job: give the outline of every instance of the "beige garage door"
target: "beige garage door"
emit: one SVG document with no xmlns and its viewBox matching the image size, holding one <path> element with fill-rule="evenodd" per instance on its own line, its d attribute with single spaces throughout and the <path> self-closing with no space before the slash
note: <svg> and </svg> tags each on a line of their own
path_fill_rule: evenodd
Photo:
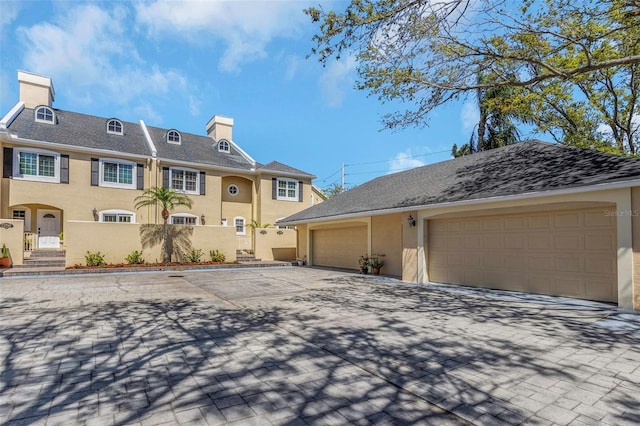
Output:
<svg viewBox="0 0 640 426">
<path fill-rule="evenodd" d="M 428 264 L 430 281 L 512 290 L 613 302 L 617 302 L 617 250 L 615 217 L 605 214 L 605 208 L 551 212 L 452 219 L 432 220 L 428 222 Z"/>
<path fill-rule="evenodd" d="M 359 257 L 367 252 L 367 226 L 359 226 L 331 229 L 313 230 L 312 235 L 313 265 L 333 267 L 353 269 L 358 269 L 358 263 Z"/>
</svg>

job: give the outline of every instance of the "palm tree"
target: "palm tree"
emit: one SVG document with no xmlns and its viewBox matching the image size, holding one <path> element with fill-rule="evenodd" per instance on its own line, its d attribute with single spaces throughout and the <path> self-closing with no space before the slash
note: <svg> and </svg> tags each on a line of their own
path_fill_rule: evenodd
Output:
<svg viewBox="0 0 640 426">
<path fill-rule="evenodd" d="M 164 264 L 171 262 L 171 255 L 169 249 L 169 229 L 168 220 L 170 212 L 176 207 L 183 205 L 191 208 L 192 204 L 191 198 L 170 188 L 165 188 L 153 187 L 145 190 L 142 195 L 135 198 L 135 208 L 138 209 L 148 206 L 157 206 L 161 208 L 161 213 L 163 221 L 162 255 Z"/>
</svg>

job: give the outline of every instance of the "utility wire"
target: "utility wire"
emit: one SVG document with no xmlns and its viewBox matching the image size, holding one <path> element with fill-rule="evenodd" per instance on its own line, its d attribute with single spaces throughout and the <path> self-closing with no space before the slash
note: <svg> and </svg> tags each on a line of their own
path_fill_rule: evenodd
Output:
<svg viewBox="0 0 640 426">
<path fill-rule="evenodd" d="M 413 156 L 401 157 L 395 158 L 391 160 L 382 160 L 370 162 L 361 163 L 349 164 L 345 164 L 345 166 L 356 166 L 372 164 L 385 163 L 395 160 L 403 160 L 410 159 L 427 156 L 439 154 L 444 153 L 449 153 L 452 151 L 450 150 L 446 150 L 442 151 L 432 152 L 430 153 Z"/>
</svg>

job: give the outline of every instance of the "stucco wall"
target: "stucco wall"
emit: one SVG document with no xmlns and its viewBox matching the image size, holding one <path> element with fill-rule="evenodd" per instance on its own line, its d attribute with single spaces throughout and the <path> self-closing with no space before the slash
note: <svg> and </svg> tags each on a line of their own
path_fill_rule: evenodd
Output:
<svg viewBox="0 0 640 426">
<path fill-rule="evenodd" d="M 261 177 L 258 187 L 260 204 L 259 215 L 259 222 L 274 224 L 277 220 L 291 215 L 307 208 L 311 207 L 312 193 L 312 188 L 309 180 L 303 180 L 303 202 L 295 201 L 272 200 L 272 178 L 277 176 L 266 175 Z"/>
<path fill-rule="evenodd" d="M 0 227 L 0 248 L 4 244 L 9 250 L 10 257 L 13 265 L 22 265 L 23 261 L 24 247 L 23 248 L 24 238 L 24 224 L 22 220 L 6 219 L 0 219 L 0 224 L 7 224 L 13 226 L 9 228 Z"/>
<path fill-rule="evenodd" d="M 310 260 L 308 248 L 308 226 L 305 224 L 296 226 L 297 238 L 297 259 L 305 259 Z"/>
<path fill-rule="evenodd" d="M 631 213 L 633 225 L 633 306 L 635 310 L 640 310 L 640 187 L 632 188 L 632 209 Z"/>
<path fill-rule="evenodd" d="M 409 282 L 418 282 L 418 258 L 419 252 L 417 240 L 418 230 L 418 226 L 409 226 L 408 221 L 402 221 L 402 280 Z M 407 219 L 410 213 L 414 220 L 417 216 L 417 212 L 409 212 L 402 215 Z"/>
<path fill-rule="evenodd" d="M 378 216 L 372 217 L 371 224 L 371 254 L 386 254 L 383 258 L 385 264 L 380 272 L 387 275 L 402 276 L 403 270 L 402 266 L 403 248 L 403 235 L 402 231 L 403 225 L 402 220 L 409 215 L 395 214 L 394 215 Z"/>
<path fill-rule="evenodd" d="M 75 264 L 86 264 L 85 255 L 87 251 L 94 252 L 98 251 L 105 255 L 105 262 L 110 263 L 123 263 L 126 256 L 135 250 L 142 250 L 144 259 L 148 262 L 162 261 L 161 246 L 157 245 L 151 248 L 142 249 L 140 238 L 140 224 L 107 223 L 101 222 L 67 221 L 65 225 L 66 265 L 71 267 Z M 204 255 L 203 260 L 208 260 L 210 249 L 218 249 L 224 253 L 228 262 L 236 260 L 236 243 L 234 229 L 229 227 L 211 226 L 193 226 L 192 247 L 196 249 L 202 249 Z"/>
<path fill-rule="evenodd" d="M 296 260 L 296 230 L 268 228 L 270 229 L 258 229 L 255 233 L 255 257 L 264 260 Z M 262 230 L 266 234 L 261 234 Z"/>
</svg>

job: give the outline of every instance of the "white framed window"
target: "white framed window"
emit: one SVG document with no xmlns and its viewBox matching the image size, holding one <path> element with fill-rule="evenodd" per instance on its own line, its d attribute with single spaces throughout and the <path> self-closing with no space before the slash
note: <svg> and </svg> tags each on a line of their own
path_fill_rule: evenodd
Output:
<svg viewBox="0 0 640 426">
<path fill-rule="evenodd" d="M 100 158 L 99 163 L 99 172 L 100 174 L 99 185 L 105 187 L 132 189 L 136 189 L 137 181 L 136 183 L 137 175 L 136 164 L 125 160 Z"/>
<path fill-rule="evenodd" d="M 170 168 L 169 180 L 171 189 L 190 194 L 199 195 L 200 191 L 200 173 L 196 170 L 181 168 Z"/>
<path fill-rule="evenodd" d="M 55 123 L 55 116 L 54 111 L 50 108 L 45 106 L 41 106 L 35 109 L 35 121 L 44 123 L 53 124 Z"/>
<path fill-rule="evenodd" d="M 121 210 L 104 210 L 99 213 L 99 222 L 122 223 L 136 223 L 136 217 L 135 213 L 129 211 Z"/>
<path fill-rule="evenodd" d="M 28 233 L 31 229 L 31 210 L 26 207 L 17 207 L 12 209 L 12 219 L 22 219 L 24 222 L 24 231 Z"/>
<path fill-rule="evenodd" d="M 230 145 L 228 141 L 224 139 L 223 139 L 218 142 L 218 151 L 221 152 L 230 152 Z"/>
<path fill-rule="evenodd" d="M 167 132 L 167 142 L 175 144 L 181 144 L 181 136 L 179 132 L 175 130 L 171 130 Z"/>
<path fill-rule="evenodd" d="M 170 215 L 169 222 L 175 225 L 199 225 L 199 219 L 196 215 L 185 213 L 176 214 Z"/>
<path fill-rule="evenodd" d="M 239 189 L 237 185 L 233 184 L 229 184 L 227 188 L 227 191 L 230 195 L 235 197 L 239 193 Z"/>
<path fill-rule="evenodd" d="M 245 218 L 241 217 L 235 217 L 234 220 L 234 225 L 236 229 L 236 235 L 246 235 L 246 223 Z"/>
<path fill-rule="evenodd" d="M 60 154 L 55 152 L 37 149 L 26 149 L 16 148 L 14 151 L 15 158 L 14 163 L 13 177 L 19 179 L 60 183 Z"/>
<path fill-rule="evenodd" d="M 122 122 L 116 119 L 112 119 L 108 121 L 107 126 L 107 133 L 112 134 L 122 135 L 123 133 L 123 127 Z"/>
<path fill-rule="evenodd" d="M 282 178 L 277 178 L 277 199 L 280 200 L 294 201 L 298 201 L 298 182 L 297 180 Z"/>
<path fill-rule="evenodd" d="M 277 229 L 295 229 L 295 226 L 287 225 L 277 225 Z M 276 220 L 276 222 L 280 220 L 284 219 L 284 217 Z"/>
</svg>

